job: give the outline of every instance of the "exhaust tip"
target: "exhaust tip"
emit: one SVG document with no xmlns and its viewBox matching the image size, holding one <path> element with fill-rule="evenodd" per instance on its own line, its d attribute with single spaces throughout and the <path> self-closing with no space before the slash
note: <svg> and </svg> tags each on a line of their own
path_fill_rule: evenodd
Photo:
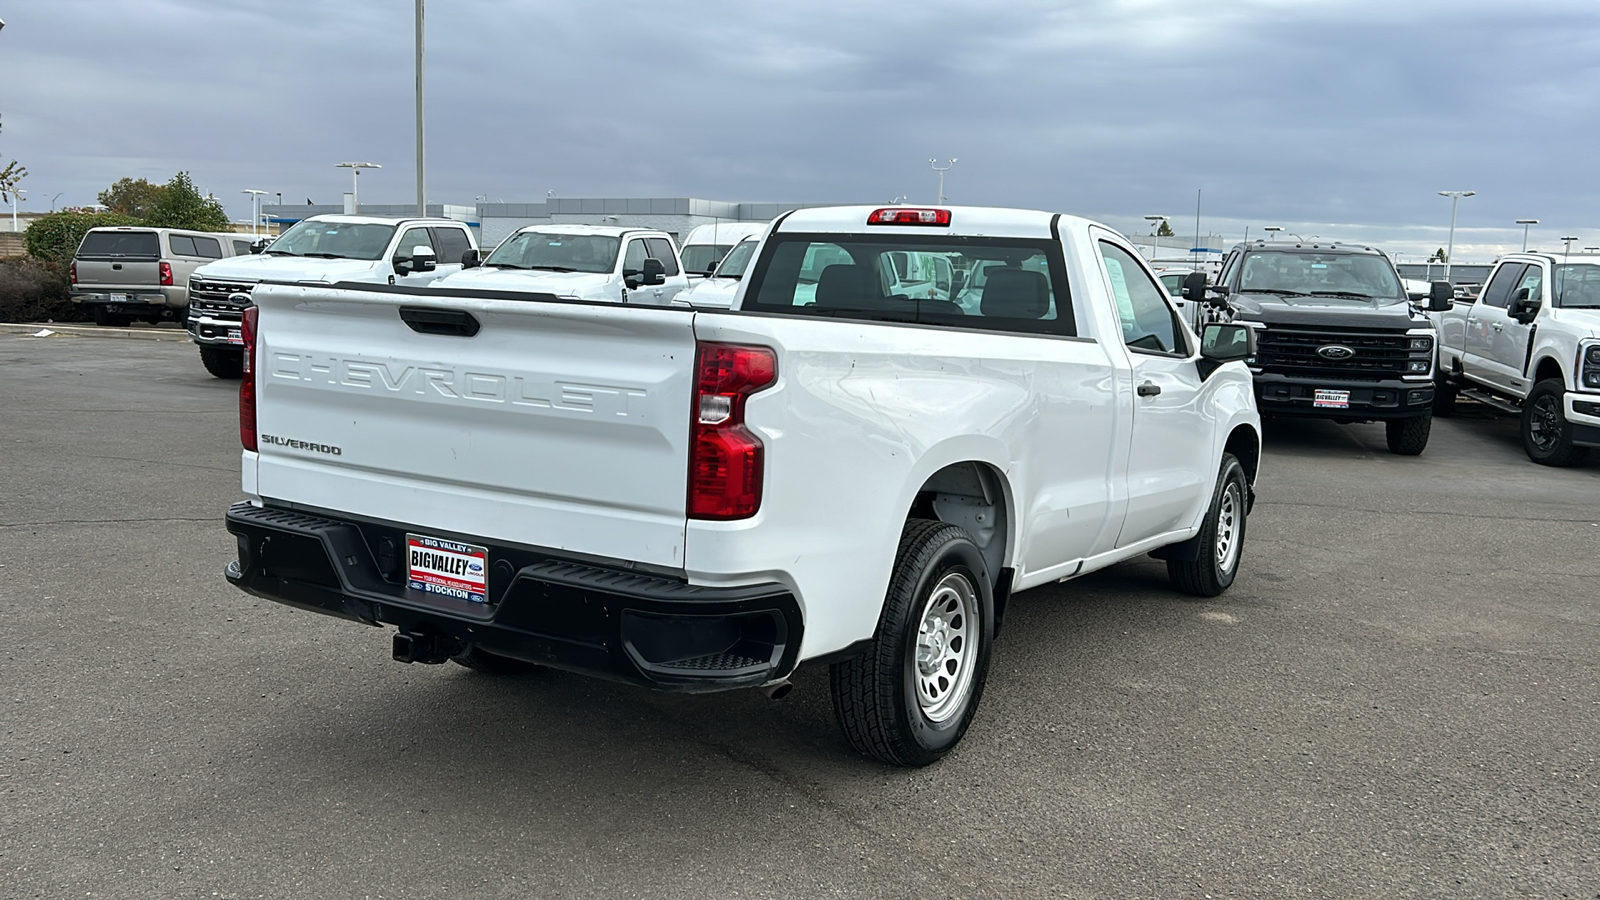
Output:
<svg viewBox="0 0 1600 900">
<path fill-rule="evenodd" d="M 760 688 L 772 701 L 780 700 L 787 696 L 793 689 L 792 683 L 788 681 L 784 681 L 774 684 L 764 685 Z"/>
</svg>

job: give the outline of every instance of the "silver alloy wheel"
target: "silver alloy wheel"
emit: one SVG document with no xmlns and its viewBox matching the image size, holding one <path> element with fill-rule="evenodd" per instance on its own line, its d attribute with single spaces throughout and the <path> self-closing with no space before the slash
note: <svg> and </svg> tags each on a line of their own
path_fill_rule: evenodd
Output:
<svg viewBox="0 0 1600 900">
<path fill-rule="evenodd" d="M 1546 394 L 1536 400 L 1529 419 L 1529 429 L 1531 442 L 1541 451 L 1550 451 L 1560 439 L 1563 417 L 1557 401 L 1553 396 Z"/>
<path fill-rule="evenodd" d="M 957 715 L 964 706 L 971 689 L 977 653 L 977 592 L 967 576 L 958 572 L 949 572 L 935 585 L 923 607 L 915 647 L 915 657 L 918 704 L 924 716 L 933 723 L 941 723 Z"/>
<path fill-rule="evenodd" d="M 1231 571 L 1237 560 L 1239 551 L 1240 516 L 1242 509 L 1242 505 L 1237 482 L 1229 481 L 1219 502 L 1216 530 L 1216 557 L 1219 570 L 1225 573 Z"/>
</svg>

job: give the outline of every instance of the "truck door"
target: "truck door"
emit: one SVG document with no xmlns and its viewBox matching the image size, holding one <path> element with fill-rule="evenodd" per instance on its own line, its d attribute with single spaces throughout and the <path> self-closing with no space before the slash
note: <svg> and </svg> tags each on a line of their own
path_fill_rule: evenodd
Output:
<svg viewBox="0 0 1600 900">
<path fill-rule="evenodd" d="M 1098 244 L 1105 276 L 1121 322 L 1121 338 L 1131 364 L 1133 417 L 1127 472 L 1128 507 L 1116 546 L 1124 547 L 1151 537 L 1189 526 L 1212 487 L 1218 464 L 1212 455 L 1212 426 L 1202 414 L 1202 392 L 1205 386 L 1191 357 L 1190 339 L 1161 285 L 1144 268 L 1130 250 L 1103 239 Z"/>
<path fill-rule="evenodd" d="M 1496 359 L 1496 340 L 1513 321 L 1506 312 L 1516 287 L 1523 283 L 1529 264 L 1521 262 L 1504 263 L 1497 269 L 1475 303 L 1467 313 L 1463 343 L 1463 371 L 1472 378 L 1495 387 L 1504 388 L 1508 386 L 1509 376 L 1506 367 Z M 1520 362 L 1516 370 L 1520 379 Z"/>
<path fill-rule="evenodd" d="M 681 269 L 680 260 L 670 240 L 663 237 L 650 237 L 645 239 L 650 256 L 659 260 L 664 266 L 665 283 L 646 290 L 652 291 L 652 303 L 659 305 L 670 305 L 677 295 L 688 287 L 688 277 Z"/>
<path fill-rule="evenodd" d="M 413 227 L 405 230 L 391 252 L 391 264 L 402 262 L 409 263 L 417 247 L 427 247 L 435 252 L 436 262 L 441 264 L 446 261 L 439 256 L 428 227 Z M 444 273 L 437 270 L 425 272 L 415 272 L 408 269 L 405 275 L 400 274 L 399 270 L 392 267 L 391 271 L 395 276 L 394 283 L 399 285 L 422 286 L 431 283 Z M 454 270 L 445 271 L 459 271 L 459 266 Z"/>
<path fill-rule="evenodd" d="M 1517 395 L 1525 394 L 1530 386 L 1524 371 L 1529 359 L 1530 344 L 1536 326 L 1531 322 L 1526 324 L 1510 315 L 1511 310 L 1523 296 L 1542 307 L 1545 302 L 1546 285 L 1550 283 L 1541 263 L 1531 263 L 1513 286 L 1504 314 L 1504 322 L 1496 321 L 1490 328 L 1490 354 L 1493 360 L 1493 375 L 1498 385 Z"/>
</svg>

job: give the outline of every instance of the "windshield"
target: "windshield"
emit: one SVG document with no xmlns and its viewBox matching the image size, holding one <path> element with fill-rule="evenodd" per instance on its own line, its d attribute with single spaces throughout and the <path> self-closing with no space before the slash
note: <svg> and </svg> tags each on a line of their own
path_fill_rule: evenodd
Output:
<svg viewBox="0 0 1600 900">
<path fill-rule="evenodd" d="M 307 220 L 296 224 L 272 242 L 265 252 L 270 255 L 377 260 L 382 257 L 396 229 L 396 225 L 382 224 L 366 224 Z"/>
<path fill-rule="evenodd" d="M 617 237 L 601 235 L 582 235 L 541 232 L 519 232 L 502 243 L 484 262 L 485 266 L 593 273 L 611 273 L 615 267 L 620 241 Z"/>
<path fill-rule="evenodd" d="M 1245 260 L 1240 281 L 1240 291 L 1349 297 L 1363 299 L 1397 300 L 1406 298 L 1393 268 L 1384 256 L 1363 254 L 1269 251 L 1251 252 Z"/>
<path fill-rule="evenodd" d="M 1600 308 L 1600 264 L 1564 264 L 1555 266 L 1553 278 L 1557 306 L 1563 308 Z"/>
<path fill-rule="evenodd" d="M 731 249 L 733 245 L 691 244 L 682 248 L 681 255 L 684 271 L 692 273 L 702 273 L 710 271 Z"/>
<path fill-rule="evenodd" d="M 933 324 L 951 327 L 1073 335 L 1075 330 L 1059 244 L 1044 240 L 952 236 L 926 237 L 835 234 L 795 234 L 770 237 L 755 267 L 751 268 L 744 309 L 863 320 Z"/>
<path fill-rule="evenodd" d="M 742 278 L 753 256 L 757 241 L 753 240 L 745 240 L 736 246 L 724 256 L 715 273 L 716 277 L 729 278 Z"/>
</svg>

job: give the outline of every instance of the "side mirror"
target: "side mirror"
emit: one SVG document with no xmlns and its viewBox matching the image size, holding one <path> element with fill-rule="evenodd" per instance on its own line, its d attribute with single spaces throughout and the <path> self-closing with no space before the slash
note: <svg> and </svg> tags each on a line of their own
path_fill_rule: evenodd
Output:
<svg viewBox="0 0 1600 900">
<path fill-rule="evenodd" d="M 1524 324 L 1530 322 L 1536 317 L 1540 305 L 1538 300 L 1531 298 L 1529 288 L 1521 288 L 1513 296 L 1507 312 L 1510 317 Z"/>
<path fill-rule="evenodd" d="M 435 251 L 430 247 L 420 245 L 413 247 L 410 267 L 413 272 L 431 272 L 437 269 L 437 260 Z"/>
<path fill-rule="evenodd" d="M 644 259 L 641 280 L 641 285 L 646 286 L 653 286 L 665 284 L 665 271 L 664 264 L 658 259 L 651 257 Z"/>
<path fill-rule="evenodd" d="M 1257 350 L 1255 331 L 1246 323 L 1210 323 L 1203 326 L 1201 333 L 1201 353 L 1200 370 L 1202 377 L 1207 377 L 1221 365 L 1227 362 L 1252 359 L 1256 356 Z"/>
<path fill-rule="evenodd" d="M 1183 299 L 1196 303 L 1202 303 L 1206 301 L 1207 283 L 1206 276 L 1200 272 L 1191 272 L 1183 278 L 1180 294 Z"/>
<path fill-rule="evenodd" d="M 1427 310 L 1436 312 L 1450 310 L 1453 306 L 1454 290 L 1450 282 L 1436 281 L 1431 283 Z"/>
<path fill-rule="evenodd" d="M 463 269 L 468 269 L 477 267 L 481 264 L 480 251 L 476 249 L 469 249 L 462 254 L 461 263 Z"/>
<path fill-rule="evenodd" d="M 250 254 L 261 254 L 271 242 L 270 238 L 261 238 L 250 245 Z"/>
<path fill-rule="evenodd" d="M 630 290 L 637 290 L 641 285 L 641 276 L 639 270 L 632 270 L 624 269 L 622 273 L 625 287 Z"/>
</svg>

